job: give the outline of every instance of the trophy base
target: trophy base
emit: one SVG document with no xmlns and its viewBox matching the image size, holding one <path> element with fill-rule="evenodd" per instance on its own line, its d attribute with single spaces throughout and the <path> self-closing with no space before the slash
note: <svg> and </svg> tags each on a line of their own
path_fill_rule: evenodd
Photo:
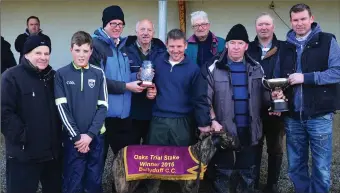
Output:
<svg viewBox="0 0 340 193">
<path fill-rule="evenodd" d="M 142 81 L 140 84 L 140 86 L 145 87 L 153 87 L 153 83 L 150 81 Z"/>
<path fill-rule="evenodd" d="M 289 111 L 288 104 L 288 102 L 283 100 L 274 100 L 271 104 L 271 110 L 269 111 L 274 112 L 284 112 Z"/>
</svg>

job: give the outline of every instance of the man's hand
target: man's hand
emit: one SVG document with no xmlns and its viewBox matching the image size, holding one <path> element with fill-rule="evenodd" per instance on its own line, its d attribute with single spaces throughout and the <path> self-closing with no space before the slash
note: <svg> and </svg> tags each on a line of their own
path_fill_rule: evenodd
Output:
<svg viewBox="0 0 340 193">
<path fill-rule="evenodd" d="M 205 126 L 207 127 L 198 127 L 201 133 L 208 133 L 212 131 L 210 126 Z"/>
<path fill-rule="evenodd" d="M 84 153 L 86 153 L 90 151 L 90 150 L 89 146 L 86 146 L 82 149 L 78 149 L 78 152 L 86 154 Z"/>
<path fill-rule="evenodd" d="M 76 142 L 75 143 L 75 148 L 77 148 L 79 152 L 83 152 L 82 151 L 84 152 L 87 148 L 89 151 L 89 147 L 88 147 L 92 140 L 92 138 L 86 134 L 81 134 L 81 139 Z"/>
<path fill-rule="evenodd" d="M 141 83 L 141 81 L 136 81 L 132 82 L 126 83 L 126 88 L 130 91 L 136 93 L 141 93 L 145 88 L 146 87 L 142 87 L 137 84 Z"/>
<path fill-rule="evenodd" d="M 157 89 L 154 83 L 152 86 L 153 87 L 149 87 L 148 86 L 147 91 L 146 97 L 151 100 L 155 98 L 157 94 Z"/>
<path fill-rule="evenodd" d="M 290 85 L 300 84 L 304 83 L 304 75 L 301 73 L 294 73 L 290 75 L 289 74 L 288 81 Z"/>
<path fill-rule="evenodd" d="M 281 112 L 269 112 L 269 115 L 272 116 L 281 116 Z"/>
<path fill-rule="evenodd" d="M 219 132 L 223 130 L 222 124 L 221 126 L 216 120 L 213 120 L 212 123 L 211 130 Z"/>
<path fill-rule="evenodd" d="M 285 95 L 284 97 L 282 89 L 277 89 L 279 90 L 274 90 L 271 94 L 273 100 L 281 99 L 285 99 Z"/>
</svg>

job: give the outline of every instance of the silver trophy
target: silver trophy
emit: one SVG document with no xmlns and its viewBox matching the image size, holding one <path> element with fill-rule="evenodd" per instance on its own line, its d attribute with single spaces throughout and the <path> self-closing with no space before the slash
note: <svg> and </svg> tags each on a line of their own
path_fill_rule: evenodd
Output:
<svg viewBox="0 0 340 193">
<path fill-rule="evenodd" d="M 286 89 L 289 85 L 288 79 L 286 78 L 280 78 L 266 79 L 262 78 L 262 83 L 264 87 L 272 92 L 276 90 L 282 90 Z M 272 101 L 270 111 L 275 112 L 284 112 L 289 110 L 288 107 L 288 102 L 284 99 L 276 99 Z"/>
<path fill-rule="evenodd" d="M 153 85 L 152 81 L 154 77 L 153 65 L 152 65 L 151 61 L 146 60 L 144 61 L 143 62 L 140 77 L 142 82 L 141 82 L 140 86 L 147 87 L 152 87 Z"/>
</svg>

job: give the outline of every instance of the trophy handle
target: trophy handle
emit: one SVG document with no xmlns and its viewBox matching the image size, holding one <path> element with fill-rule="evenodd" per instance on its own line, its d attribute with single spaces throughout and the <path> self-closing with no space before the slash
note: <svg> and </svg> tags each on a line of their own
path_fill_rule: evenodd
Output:
<svg viewBox="0 0 340 193">
<path fill-rule="evenodd" d="M 265 88 L 268 90 L 272 90 L 269 86 L 265 78 L 263 76 L 262 79 L 262 84 L 264 87 Z"/>
</svg>

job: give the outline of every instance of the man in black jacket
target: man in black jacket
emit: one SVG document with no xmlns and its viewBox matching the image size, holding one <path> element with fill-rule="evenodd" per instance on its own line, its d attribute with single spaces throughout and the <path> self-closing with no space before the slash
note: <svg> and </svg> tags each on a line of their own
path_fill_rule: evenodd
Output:
<svg viewBox="0 0 340 193">
<path fill-rule="evenodd" d="M 40 28 L 40 21 L 38 17 L 34 16 L 30 16 L 29 18 L 28 16 L 26 23 L 27 23 L 27 27 L 24 33 L 21 34 L 16 38 L 15 43 L 15 47 L 16 51 L 20 53 L 19 62 L 17 63 L 20 63 L 21 59 L 22 58 L 24 54 L 22 53 L 24 45 L 24 44 L 29 36 L 34 35 L 38 35 L 44 37 L 46 42 L 50 42 L 48 43 L 51 44 L 51 40 L 50 40 L 49 36 L 46 35 L 42 33 L 42 31 Z"/>
<path fill-rule="evenodd" d="M 9 68 L 17 65 L 16 61 L 11 50 L 11 46 L 9 42 L 7 42 L 1 35 L 1 74 L 7 69 Z"/>
<path fill-rule="evenodd" d="M 154 24 L 149 20 L 145 19 L 137 22 L 136 27 L 136 36 L 128 36 L 125 46 L 129 60 L 132 80 L 140 80 L 140 69 L 144 61 L 151 61 L 153 65 L 156 65 L 155 61 L 156 57 L 166 52 L 166 46 L 161 40 L 157 38 L 153 38 L 154 34 Z M 145 141 L 146 136 L 150 126 L 150 122 L 152 114 L 152 107 L 153 101 L 146 98 L 146 91 L 139 93 L 132 93 L 130 115 L 132 119 L 132 126 L 135 131 L 135 136 L 136 142 L 140 142 L 141 138 Z"/>
<path fill-rule="evenodd" d="M 256 31 L 257 35 L 254 41 L 249 44 L 248 52 L 254 59 L 260 63 L 264 71 L 266 79 L 276 78 L 280 78 L 278 74 L 278 52 L 282 41 L 278 40 L 277 39 L 274 33 L 274 27 L 273 18 L 267 13 L 263 13 L 259 16 L 258 16 L 255 22 Z M 265 192 L 274 193 L 278 192 L 277 184 L 279 177 L 281 168 L 283 152 L 283 146 L 284 128 L 283 119 L 280 117 L 268 115 L 268 109 L 267 107 L 262 110 L 263 133 L 266 140 L 268 157 L 267 184 L 265 188 Z M 260 172 L 261 161 L 264 137 L 260 142 L 259 152 L 257 155 L 257 165 L 256 167 L 257 179 L 254 185 L 258 187 Z"/>
<path fill-rule="evenodd" d="M 40 36 L 32 36 L 25 42 L 23 50 L 24 57 L 20 64 L 5 71 L 2 76 L 1 89 L 1 131 L 5 137 L 6 147 L 6 171 L 7 193 L 36 193 L 39 181 L 42 183 L 42 193 L 61 193 L 61 161 L 60 163 L 61 141 L 60 134 L 62 129 L 61 123 L 58 117 L 54 95 L 53 82 L 55 71 L 49 66 L 50 48 L 50 43 Z"/>
</svg>

